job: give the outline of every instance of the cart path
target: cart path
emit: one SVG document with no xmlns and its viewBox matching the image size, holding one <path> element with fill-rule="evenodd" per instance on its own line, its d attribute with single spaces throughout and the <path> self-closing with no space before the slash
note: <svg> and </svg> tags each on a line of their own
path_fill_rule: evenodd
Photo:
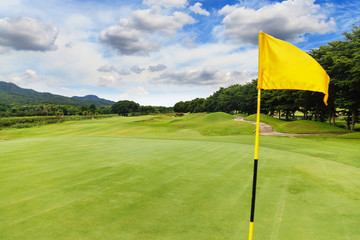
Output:
<svg viewBox="0 0 360 240">
<path fill-rule="evenodd" d="M 294 137 L 299 136 L 318 135 L 338 135 L 347 134 L 345 133 L 340 133 L 342 132 L 336 133 L 283 133 L 275 131 L 270 125 L 263 123 L 260 122 L 260 133 L 261 135 L 276 136 L 281 136 Z M 257 122 L 253 121 L 246 120 L 242 117 L 239 116 L 234 119 L 236 121 L 242 121 L 251 123 L 255 125 L 257 124 L 255 123 Z"/>
</svg>

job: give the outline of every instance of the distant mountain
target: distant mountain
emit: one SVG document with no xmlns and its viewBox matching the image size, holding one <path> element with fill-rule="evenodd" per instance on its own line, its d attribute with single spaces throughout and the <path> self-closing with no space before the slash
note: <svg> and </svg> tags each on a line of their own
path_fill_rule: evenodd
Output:
<svg viewBox="0 0 360 240">
<path fill-rule="evenodd" d="M 97 97 L 99 96 L 93 95 L 87 95 L 83 97 L 77 96 L 73 96 L 72 98 L 77 100 L 94 101 L 101 103 L 103 104 L 97 104 L 100 105 L 106 106 L 111 105 L 115 103 L 116 102 L 108 100 L 101 98 Z"/>
<path fill-rule="evenodd" d="M 32 105 L 45 104 L 68 105 L 76 105 L 74 106 L 83 105 L 88 105 L 92 103 L 98 106 L 111 106 L 114 102 L 109 100 L 101 99 L 94 95 L 90 95 L 83 97 L 72 97 L 72 98 L 54 94 L 48 93 L 38 92 L 31 89 L 25 89 L 18 86 L 16 84 L 0 81 L 0 104 L 13 105 Z"/>
</svg>

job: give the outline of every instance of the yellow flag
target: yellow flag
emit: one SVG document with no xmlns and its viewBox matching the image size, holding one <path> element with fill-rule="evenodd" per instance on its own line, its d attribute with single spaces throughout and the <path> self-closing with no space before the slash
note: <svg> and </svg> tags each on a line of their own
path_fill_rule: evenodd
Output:
<svg viewBox="0 0 360 240">
<path fill-rule="evenodd" d="M 260 31 L 259 36 L 259 58 L 258 81 L 258 89 L 285 89 L 304 90 L 321 92 L 325 94 L 323 101 L 327 106 L 328 92 L 328 87 L 330 79 L 325 71 L 318 62 L 305 52 L 299 49 L 293 45 L 284 41 L 275 38 Z"/>
</svg>

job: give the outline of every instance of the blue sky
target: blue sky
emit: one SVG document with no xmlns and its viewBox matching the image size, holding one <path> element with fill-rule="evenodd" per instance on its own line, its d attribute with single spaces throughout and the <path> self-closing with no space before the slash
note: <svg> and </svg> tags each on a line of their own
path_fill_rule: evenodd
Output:
<svg viewBox="0 0 360 240">
<path fill-rule="evenodd" d="M 360 4 L 358 0 L 288 0 L 284 1 L 256 0 L 219 1 L 213 0 L 136 0 L 132 1 L 116 0 L 0 0 L 0 81 L 12 82 L 22 87 L 69 96 L 81 96 L 92 94 L 115 101 L 127 99 L 135 101 L 143 105 L 153 105 L 172 106 L 177 102 L 208 96 L 221 87 L 227 87 L 234 84 L 243 84 L 257 78 L 257 34 L 260 30 L 273 36 L 289 42 L 306 51 L 325 45 L 330 41 L 343 39 L 342 33 L 350 30 L 352 25 L 360 21 Z"/>
</svg>

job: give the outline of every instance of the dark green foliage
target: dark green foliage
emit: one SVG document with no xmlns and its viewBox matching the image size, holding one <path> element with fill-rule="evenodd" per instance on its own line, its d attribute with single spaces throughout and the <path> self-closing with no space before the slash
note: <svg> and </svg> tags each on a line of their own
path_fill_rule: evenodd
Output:
<svg viewBox="0 0 360 240">
<path fill-rule="evenodd" d="M 111 106 L 111 113 L 114 113 L 125 116 L 132 115 L 132 116 L 143 115 L 159 114 L 164 113 L 169 113 L 173 112 L 173 108 L 171 107 L 157 106 L 141 106 L 137 103 L 132 101 L 126 100 L 122 100 L 117 102 Z"/>
<path fill-rule="evenodd" d="M 91 114 L 95 114 L 96 112 L 96 108 L 95 103 L 94 105 L 93 103 L 89 105 L 89 111 Z"/>
<path fill-rule="evenodd" d="M 201 98 L 197 98 L 191 101 L 179 102 L 174 105 L 174 112 L 189 112 L 193 113 L 204 112 L 224 112 L 228 113 L 237 112 L 251 114 L 256 112 L 256 102 L 257 92 L 256 87 L 257 81 L 253 80 L 252 82 L 244 85 L 234 85 L 227 88 L 221 88 L 212 95 L 205 99 Z"/>
<path fill-rule="evenodd" d="M 132 101 L 126 100 L 121 100 L 112 105 L 111 108 L 112 113 L 114 113 L 125 116 L 128 116 L 129 113 L 135 113 L 139 111 L 140 110 L 140 106 L 139 104 Z"/>
<path fill-rule="evenodd" d="M 36 116 L 55 116 L 60 114 L 63 115 L 83 115 L 106 114 L 110 114 L 110 106 L 104 106 L 96 107 L 94 104 L 89 106 L 85 105 L 80 106 L 66 105 L 43 104 L 37 105 L 25 105 L 21 106 L 5 105 L 0 104 L 0 117 L 13 117 Z"/>
<path fill-rule="evenodd" d="M 155 108 L 152 106 L 140 106 L 139 111 L 142 115 L 147 115 L 155 112 Z"/>
<path fill-rule="evenodd" d="M 313 50 L 310 53 L 324 68 L 328 73 L 331 79 L 329 91 L 330 91 L 329 107 L 328 111 L 330 115 L 334 117 L 336 113 L 336 109 L 341 108 L 344 115 L 347 115 L 347 128 L 354 129 L 355 122 L 357 122 L 360 108 L 360 26 L 354 24 L 351 31 L 343 34 L 345 37 L 345 41 L 332 41 L 326 46 L 321 46 L 319 49 Z"/>
<path fill-rule="evenodd" d="M 177 102 L 174 106 L 174 108 L 173 106 L 175 112 L 181 112 L 179 113 L 184 112 L 188 112 L 187 105 L 185 102 L 181 101 L 179 102 Z"/>
</svg>

